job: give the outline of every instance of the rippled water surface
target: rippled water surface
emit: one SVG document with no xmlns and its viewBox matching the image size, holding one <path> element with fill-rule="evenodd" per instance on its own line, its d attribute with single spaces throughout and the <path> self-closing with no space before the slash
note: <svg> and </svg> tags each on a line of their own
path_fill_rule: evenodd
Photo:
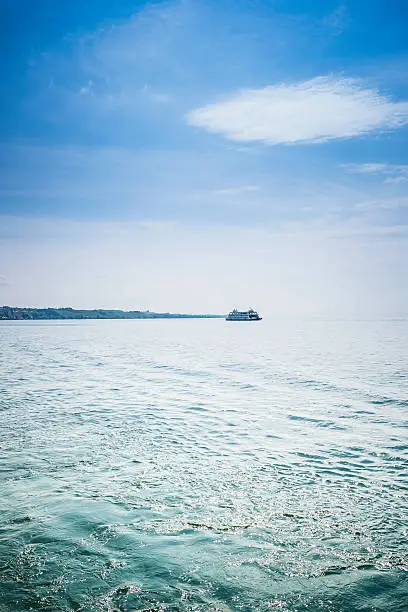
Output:
<svg viewBox="0 0 408 612">
<path fill-rule="evenodd" d="M 3 322 L 0 326 L 0 517 L 0 609 L 61 611 L 206 610 L 381 611 L 408 610 L 408 447 L 407 322 L 293 322 L 227 323 L 222 320 L 129 321 Z"/>
</svg>

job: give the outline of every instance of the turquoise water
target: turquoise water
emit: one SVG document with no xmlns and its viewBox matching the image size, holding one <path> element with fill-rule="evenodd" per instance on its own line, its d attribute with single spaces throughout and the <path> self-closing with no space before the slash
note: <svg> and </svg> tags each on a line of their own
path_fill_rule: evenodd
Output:
<svg viewBox="0 0 408 612">
<path fill-rule="evenodd" d="M 408 609 L 408 405 L 407 322 L 289 322 L 266 320 L 259 323 L 227 323 L 221 320 L 34 322 L 4 322 L 0 324 L 0 417 L 1 439 L 0 472 L 0 610 L 89 611 L 169 610 L 174 611 L 402 611 Z"/>
</svg>

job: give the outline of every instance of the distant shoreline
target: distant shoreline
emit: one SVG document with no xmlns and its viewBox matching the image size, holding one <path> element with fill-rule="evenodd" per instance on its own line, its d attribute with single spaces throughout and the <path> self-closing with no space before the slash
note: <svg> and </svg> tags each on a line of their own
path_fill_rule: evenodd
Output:
<svg viewBox="0 0 408 612">
<path fill-rule="evenodd" d="M 67 307 L 63 308 L 30 308 L 4 306 L 0 308 L 0 320 L 66 320 L 103 319 L 195 319 L 218 318 L 224 318 L 224 315 L 208 314 L 189 314 L 167 313 L 159 313 L 148 311 L 129 311 L 119 310 L 97 309 L 88 310 L 84 309 L 75 309 Z"/>
</svg>

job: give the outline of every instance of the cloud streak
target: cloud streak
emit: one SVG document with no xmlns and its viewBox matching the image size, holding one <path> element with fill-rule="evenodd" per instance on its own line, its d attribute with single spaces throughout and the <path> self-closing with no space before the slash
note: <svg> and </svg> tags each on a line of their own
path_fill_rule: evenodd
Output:
<svg viewBox="0 0 408 612">
<path fill-rule="evenodd" d="M 366 163 L 362 164 L 351 164 L 345 165 L 345 168 L 354 173 L 368 175 L 379 175 L 383 177 L 386 177 L 384 182 L 387 183 L 395 184 L 408 182 L 408 165 L 404 164 L 373 163 L 372 163 Z"/>
<path fill-rule="evenodd" d="M 256 192 L 258 192 L 262 189 L 256 185 L 246 185 L 241 187 L 235 187 L 219 189 L 214 192 L 215 194 L 220 195 L 227 195 L 225 196 L 233 195 L 237 195 Z"/>
<path fill-rule="evenodd" d="M 188 113 L 187 120 L 189 124 L 223 136 L 237 142 L 262 142 L 268 145 L 307 143 L 319 143 L 337 139 L 352 138 L 372 133 L 396 129 L 408 123 L 408 102 L 395 102 L 356 79 L 341 79 L 333 77 L 318 77 L 295 84 L 281 84 L 258 89 L 250 89 L 239 91 L 223 101 L 195 109 Z"/>
</svg>

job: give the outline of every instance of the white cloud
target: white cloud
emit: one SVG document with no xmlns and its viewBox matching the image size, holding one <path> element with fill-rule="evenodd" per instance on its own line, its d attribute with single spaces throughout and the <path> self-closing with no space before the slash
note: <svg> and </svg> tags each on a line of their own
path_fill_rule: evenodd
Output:
<svg viewBox="0 0 408 612">
<path fill-rule="evenodd" d="M 382 172 L 387 168 L 387 164 L 381 163 L 365 163 L 363 164 L 349 164 L 344 166 L 349 170 L 356 173 L 363 174 L 374 174 Z"/>
<path fill-rule="evenodd" d="M 307 81 L 291 85 L 281 84 L 258 89 L 241 90 L 223 101 L 192 110 L 187 116 L 188 124 L 222 135 L 231 140 L 242 142 L 260 141 L 270 145 L 297 143 L 314 143 L 343 138 L 350 138 L 374 132 L 395 129 L 408 123 L 408 102 L 395 102 L 373 89 L 365 87 L 364 83 L 356 79 L 344 79 L 332 77 L 318 77 Z"/>
</svg>

